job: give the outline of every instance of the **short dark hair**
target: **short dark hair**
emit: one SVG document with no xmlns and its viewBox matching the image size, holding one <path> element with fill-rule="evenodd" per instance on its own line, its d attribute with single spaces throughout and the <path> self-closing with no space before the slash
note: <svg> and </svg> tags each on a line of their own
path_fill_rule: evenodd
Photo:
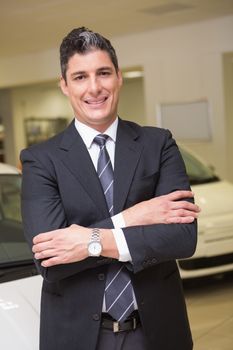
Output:
<svg viewBox="0 0 233 350">
<path fill-rule="evenodd" d="M 63 40 L 60 47 L 60 61 L 62 77 L 66 80 L 66 74 L 68 62 L 71 57 L 76 53 L 80 54 L 84 54 L 96 49 L 106 51 L 108 54 L 115 68 L 116 72 L 118 72 L 118 61 L 115 50 L 112 45 L 110 41 L 98 33 L 96 33 L 84 27 L 79 27 L 81 28 L 76 28 L 71 31 Z"/>
</svg>

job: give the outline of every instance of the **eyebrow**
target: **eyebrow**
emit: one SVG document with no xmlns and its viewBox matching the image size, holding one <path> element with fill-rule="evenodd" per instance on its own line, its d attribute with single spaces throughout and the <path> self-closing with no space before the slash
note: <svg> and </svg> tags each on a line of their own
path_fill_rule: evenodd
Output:
<svg viewBox="0 0 233 350">
<path fill-rule="evenodd" d="M 73 77 L 77 75 L 87 74 L 86 73 L 86 71 L 78 71 L 71 73 L 71 77 Z"/>
<path fill-rule="evenodd" d="M 113 68 L 109 66 L 104 66 L 99 68 L 95 71 L 99 72 L 107 70 L 109 71 L 113 71 Z M 79 75 L 87 74 L 87 71 L 77 71 L 72 73 L 71 72 L 71 77 L 73 77 Z"/>
<path fill-rule="evenodd" d="M 96 70 L 99 71 L 104 70 L 108 70 L 112 71 L 113 69 L 113 68 L 109 66 L 104 66 L 106 67 L 101 67 L 98 69 Z"/>
</svg>

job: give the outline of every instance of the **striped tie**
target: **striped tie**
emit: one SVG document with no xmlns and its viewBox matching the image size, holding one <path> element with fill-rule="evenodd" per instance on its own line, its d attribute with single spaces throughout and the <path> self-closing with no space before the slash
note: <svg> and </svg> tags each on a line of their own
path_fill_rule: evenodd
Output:
<svg viewBox="0 0 233 350">
<path fill-rule="evenodd" d="M 113 170 L 110 158 L 106 148 L 106 140 L 108 139 L 108 135 L 103 134 L 99 134 L 94 138 L 94 142 L 99 145 L 100 149 L 100 150 L 97 167 L 97 172 L 103 189 L 110 215 L 111 217 L 113 214 Z"/>
<path fill-rule="evenodd" d="M 118 262 L 117 263 L 110 265 L 107 275 L 106 282 L 105 292 L 106 312 L 110 314 L 115 320 L 119 321 L 123 321 L 131 314 L 134 309 L 134 304 L 132 286 L 130 278 L 128 271 L 122 263 Z M 109 136 L 104 134 L 99 134 L 94 138 L 94 142 L 100 146 L 100 150 L 97 167 L 97 171 L 105 196 L 110 216 L 114 215 L 113 214 L 113 171 L 111 161 L 108 153 L 106 147 L 106 142 Z"/>
</svg>

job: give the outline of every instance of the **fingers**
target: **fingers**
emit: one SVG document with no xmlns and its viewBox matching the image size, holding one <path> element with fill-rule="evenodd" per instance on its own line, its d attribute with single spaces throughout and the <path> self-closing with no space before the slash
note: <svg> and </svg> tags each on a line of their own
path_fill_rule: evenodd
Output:
<svg viewBox="0 0 233 350">
<path fill-rule="evenodd" d="M 199 206 L 193 203 L 191 203 L 187 201 L 179 201 L 177 202 L 171 202 L 170 205 L 171 205 L 171 209 L 184 209 L 194 212 L 199 213 L 201 210 Z"/>
<path fill-rule="evenodd" d="M 192 191 L 186 190 L 179 190 L 175 191 L 166 195 L 164 196 L 166 196 L 168 200 L 173 201 L 174 201 L 186 198 L 192 198 L 194 197 L 194 193 Z"/>
<path fill-rule="evenodd" d="M 61 260 L 57 257 L 53 257 L 51 258 L 50 258 L 41 262 L 41 265 L 44 267 L 49 267 L 61 264 Z"/>
<path fill-rule="evenodd" d="M 198 215 L 201 210 L 196 204 L 188 202 L 186 198 L 192 198 L 194 194 L 190 191 L 176 191 L 166 195 L 156 198 L 159 200 L 154 202 L 155 205 L 159 203 L 159 210 L 156 212 L 159 217 L 158 223 L 163 223 L 168 224 L 175 223 L 184 224 L 191 223 L 198 218 Z"/>
<path fill-rule="evenodd" d="M 35 258 L 38 260 L 43 260 L 40 264 L 44 267 L 48 267 L 60 264 L 64 264 L 68 262 L 69 262 L 67 258 L 67 254 L 64 253 L 66 252 L 59 252 L 53 249 L 49 250 L 48 250 L 38 253 L 35 254 Z"/>
<path fill-rule="evenodd" d="M 174 217 L 169 217 L 166 221 L 167 224 L 187 224 L 191 223 L 196 219 L 192 216 L 187 216 L 185 217 L 178 216 Z"/>
<path fill-rule="evenodd" d="M 37 253 L 48 249 L 52 249 L 53 247 L 52 240 L 51 240 L 47 242 L 38 243 L 34 245 L 33 244 L 32 251 L 33 253 Z"/>
<path fill-rule="evenodd" d="M 57 255 L 58 255 L 58 250 L 61 244 L 60 243 L 58 237 L 59 237 L 58 232 L 58 230 L 53 230 L 55 231 L 51 231 L 44 233 L 38 234 L 38 235 L 34 237 L 33 242 L 34 244 L 32 248 L 32 251 L 34 254 L 35 259 L 40 260 L 51 258 L 49 260 L 53 258 Z M 44 266 L 44 262 L 42 262 L 41 265 Z"/>
<path fill-rule="evenodd" d="M 83 227 L 75 224 L 72 224 L 72 225 L 66 228 L 63 228 L 54 230 L 39 234 L 33 238 L 33 245 L 38 244 L 43 242 L 47 242 L 55 238 L 56 237 L 60 236 L 64 233 L 66 235 L 69 233 L 77 232 L 78 228 L 79 229 Z"/>
<path fill-rule="evenodd" d="M 34 254 L 35 259 L 41 259 L 39 260 L 45 259 L 51 257 L 53 257 L 57 255 L 57 252 L 53 249 L 46 249 L 48 250 L 43 250 Z"/>
<path fill-rule="evenodd" d="M 198 218 L 198 212 L 196 212 L 188 210 L 181 208 L 183 209 L 172 210 L 170 213 L 170 217 L 189 217 Z"/>
<path fill-rule="evenodd" d="M 166 222 L 164 223 L 184 223 L 182 224 L 188 223 L 192 223 L 196 218 L 197 220 L 200 210 L 200 208 L 196 205 L 192 203 L 186 202 L 181 202 L 183 201 L 179 202 L 173 202 L 171 205 L 171 210 L 167 213 Z"/>
<path fill-rule="evenodd" d="M 66 264 L 79 261 L 84 259 L 88 256 L 87 251 L 87 244 L 90 238 L 90 230 L 76 225 L 70 225 L 72 226 L 63 229 L 59 229 L 52 231 L 39 234 L 33 239 L 33 244 L 32 251 L 34 254 L 35 259 L 42 260 L 40 264 L 44 267 L 48 267 L 60 264 Z"/>
<path fill-rule="evenodd" d="M 44 242 L 46 242 L 52 240 L 54 236 L 56 233 L 56 231 L 48 231 L 50 232 L 42 233 L 39 234 L 33 238 L 33 243 L 34 245 L 37 244 Z"/>
</svg>

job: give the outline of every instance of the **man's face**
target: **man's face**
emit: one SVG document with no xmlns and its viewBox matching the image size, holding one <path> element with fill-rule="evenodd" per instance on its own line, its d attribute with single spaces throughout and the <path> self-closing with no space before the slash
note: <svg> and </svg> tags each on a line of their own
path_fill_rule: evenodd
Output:
<svg viewBox="0 0 233 350">
<path fill-rule="evenodd" d="M 122 83 L 122 76 L 120 72 L 117 73 L 113 64 L 107 52 L 100 50 L 96 50 L 83 54 L 74 54 L 69 60 L 66 75 L 66 81 L 61 77 L 61 88 L 63 92 L 69 99 L 75 114 L 75 117 L 81 122 L 103 133 L 111 124 L 115 119 L 117 115 L 117 109 L 119 93 Z"/>
</svg>

